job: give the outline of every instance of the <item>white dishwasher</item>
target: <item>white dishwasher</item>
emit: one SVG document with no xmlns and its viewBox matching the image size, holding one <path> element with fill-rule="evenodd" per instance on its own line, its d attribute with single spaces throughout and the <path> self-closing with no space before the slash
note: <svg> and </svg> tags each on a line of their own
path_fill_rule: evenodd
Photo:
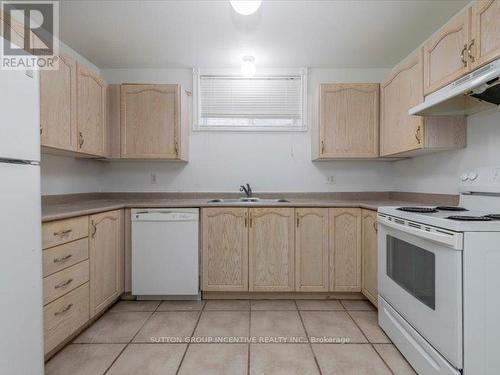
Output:
<svg viewBox="0 0 500 375">
<path fill-rule="evenodd" d="M 173 209 L 135 209 L 131 210 L 132 232 L 132 255 L 131 259 L 132 271 L 132 294 L 143 299 L 159 299 L 164 296 L 180 297 L 185 296 L 190 299 L 199 296 L 199 209 L 190 208 L 186 209 Z"/>
</svg>

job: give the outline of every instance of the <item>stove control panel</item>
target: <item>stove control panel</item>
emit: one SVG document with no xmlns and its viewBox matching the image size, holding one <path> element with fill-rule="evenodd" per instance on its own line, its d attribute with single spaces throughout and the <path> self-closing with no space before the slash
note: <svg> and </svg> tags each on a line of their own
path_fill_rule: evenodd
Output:
<svg viewBox="0 0 500 375">
<path fill-rule="evenodd" d="M 490 167 L 481 167 L 465 171 L 459 176 L 459 191 L 462 193 L 491 193 L 500 194 L 500 166 L 492 166 Z"/>
</svg>

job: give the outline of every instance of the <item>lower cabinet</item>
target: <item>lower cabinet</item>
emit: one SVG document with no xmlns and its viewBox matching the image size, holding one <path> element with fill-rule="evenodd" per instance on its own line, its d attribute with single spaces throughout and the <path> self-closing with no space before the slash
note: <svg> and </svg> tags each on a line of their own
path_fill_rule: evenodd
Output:
<svg viewBox="0 0 500 375">
<path fill-rule="evenodd" d="M 375 211 L 367 210 L 362 210 L 362 292 L 373 304 L 377 306 L 378 295 L 377 280 L 378 253 L 377 232 L 377 214 Z"/>
<path fill-rule="evenodd" d="M 249 210 L 249 291 L 295 291 L 294 275 L 295 269 L 294 262 L 295 258 L 294 249 L 295 234 L 294 219 L 294 208 L 253 208 Z"/>
<path fill-rule="evenodd" d="M 330 291 L 339 292 L 361 292 L 361 209 L 357 208 L 333 208 L 329 210 L 329 235 L 330 257 Z"/>
<path fill-rule="evenodd" d="M 93 317 L 108 306 L 123 293 L 124 287 L 123 223 L 122 210 L 100 213 L 89 217 L 90 236 L 89 245 L 90 267 L 90 316 Z"/>
</svg>

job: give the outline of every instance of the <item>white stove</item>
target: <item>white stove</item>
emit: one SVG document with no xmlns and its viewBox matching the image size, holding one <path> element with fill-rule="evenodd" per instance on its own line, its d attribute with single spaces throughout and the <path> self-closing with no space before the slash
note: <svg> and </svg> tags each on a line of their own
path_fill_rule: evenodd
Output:
<svg viewBox="0 0 500 375">
<path fill-rule="evenodd" d="M 460 175 L 460 201 L 457 207 L 422 206 L 418 207 L 381 207 L 378 212 L 378 252 L 379 324 L 419 374 L 431 375 L 436 374 L 500 374 L 500 318 L 500 299 L 498 295 L 500 288 L 500 167 L 484 167 Z"/>
</svg>

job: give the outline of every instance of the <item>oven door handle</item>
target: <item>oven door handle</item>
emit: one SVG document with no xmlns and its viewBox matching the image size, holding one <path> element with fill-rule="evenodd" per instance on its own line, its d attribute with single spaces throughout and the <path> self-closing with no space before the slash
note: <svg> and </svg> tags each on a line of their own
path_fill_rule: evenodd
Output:
<svg viewBox="0 0 500 375">
<path fill-rule="evenodd" d="M 408 225 L 409 222 L 405 220 L 393 218 L 389 218 L 383 215 L 378 215 L 378 223 L 390 228 L 413 235 L 417 237 L 429 240 L 451 248 L 457 250 L 463 250 L 463 233 L 451 233 L 437 229 L 429 228 L 429 230 L 417 228 Z M 395 222 L 396 219 L 402 222 L 402 223 Z M 420 224 L 414 224 L 418 226 Z"/>
</svg>

